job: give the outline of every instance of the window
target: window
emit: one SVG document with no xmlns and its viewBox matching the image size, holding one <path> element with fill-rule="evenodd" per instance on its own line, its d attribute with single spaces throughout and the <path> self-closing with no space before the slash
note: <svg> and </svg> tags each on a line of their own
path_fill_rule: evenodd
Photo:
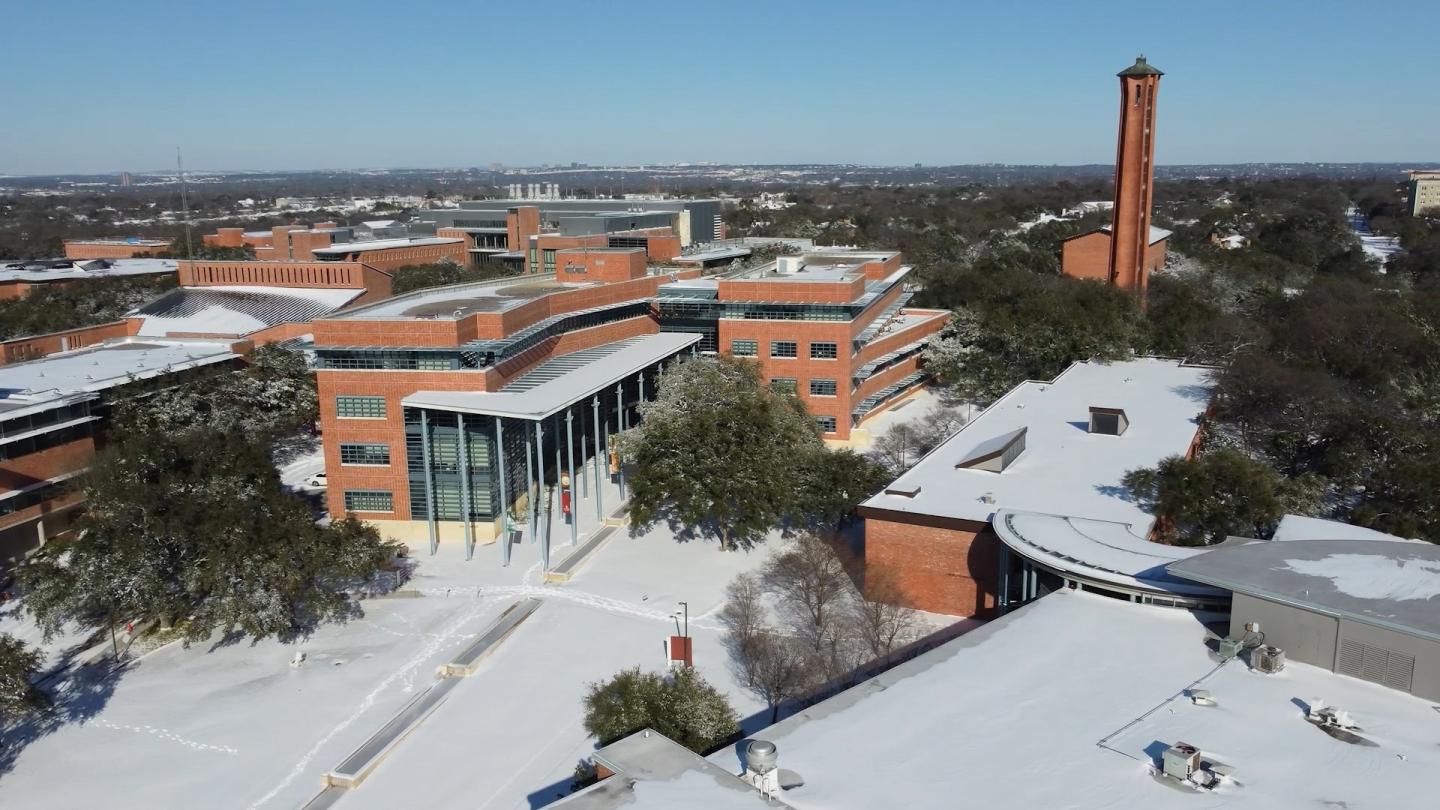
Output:
<svg viewBox="0 0 1440 810">
<path fill-rule="evenodd" d="M 829 379 L 811 379 L 809 383 L 809 391 L 812 396 L 821 396 L 832 397 L 837 395 L 837 381 Z"/>
<path fill-rule="evenodd" d="M 824 433 L 834 433 L 837 429 L 837 419 L 833 416 L 816 416 L 815 420 L 817 424 Z"/>
<path fill-rule="evenodd" d="M 381 419 L 386 418 L 386 405 L 384 397 L 368 396 L 337 396 L 336 401 L 338 418 Z"/>
<path fill-rule="evenodd" d="M 794 341 L 772 341 L 770 348 L 770 356 L 773 358 L 796 358 L 798 355 L 798 343 Z"/>
<path fill-rule="evenodd" d="M 798 380 L 795 378 L 772 378 L 770 385 L 773 390 L 778 392 L 794 394 L 798 392 Z"/>
<path fill-rule="evenodd" d="M 353 465 L 390 465 L 390 453 L 388 445 L 382 444 L 349 444 L 341 443 L 340 448 L 340 459 L 342 464 Z"/>
<path fill-rule="evenodd" d="M 378 490 L 346 490 L 344 494 L 344 505 L 347 512 L 393 512 L 393 497 L 391 492 Z"/>
<path fill-rule="evenodd" d="M 838 356 L 838 345 L 833 342 L 812 342 L 810 345 L 810 357 L 813 359 L 836 359 Z"/>
<path fill-rule="evenodd" d="M 754 340 L 732 340 L 730 344 L 731 351 L 731 355 L 737 357 L 753 357 L 758 355 L 758 341 Z"/>
</svg>

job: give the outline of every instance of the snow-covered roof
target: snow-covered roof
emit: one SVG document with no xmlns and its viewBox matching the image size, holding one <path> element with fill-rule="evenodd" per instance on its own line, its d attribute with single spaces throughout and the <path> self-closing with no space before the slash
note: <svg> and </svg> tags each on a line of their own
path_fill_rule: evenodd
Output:
<svg viewBox="0 0 1440 810">
<path fill-rule="evenodd" d="M 1199 807 L 1307 810 L 1320 807 L 1420 807 L 1433 791 L 1434 774 L 1440 766 L 1435 714 L 1428 701 L 1294 661 L 1279 676 L 1250 672 L 1238 658 L 1218 667 L 1205 643 L 1207 629 L 1190 613 L 1125 602 L 1087 593 L 1060 590 L 753 735 L 776 744 L 778 767 L 795 773 L 805 784 L 780 796 L 793 807 L 832 810 L 973 807 L 1189 810 Z M 1206 793 L 1151 775 L 1163 748 L 1180 740 L 1199 747 L 1202 756 L 1234 767 L 1234 781 Z M 1318 698 L 1348 711 L 1378 746 L 1347 745 L 1305 721 L 1300 702 Z M 738 746 L 726 746 L 708 759 L 739 774 Z M 1185 693 L 1195 687 L 1209 691 L 1219 706 L 1195 705 Z"/>
<path fill-rule="evenodd" d="M 399 248 L 462 243 L 463 239 L 450 237 L 418 237 L 416 238 L 401 238 L 357 241 L 337 244 L 327 247 L 314 249 L 312 253 L 322 255 L 341 255 L 361 251 L 369 251 Z"/>
<path fill-rule="evenodd" d="M 141 339 L 132 337 L 108 341 L 30 361 L 0 366 L 0 417 L 9 418 L 27 412 L 46 410 L 56 404 L 81 398 L 136 380 L 194 367 L 227 361 L 237 357 L 228 341 L 193 339 Z"/>
<path fill-rule="evenodd" d="M 27 262 L 23 261 L 0 262 L 0 282 L 20 281 L 41 282 L 76 280 L 91 278 L 175 273 L 177 268 L 175 260 L 155 258 L 130 258 L 105 260 L 73 260 L 71 267 L 31 270 L 23 269 Z"/>
<path fill-rule="evenodd" d="M 1224 596 L 1224 591 L 1174 576 L 1165 569 L 1167 564 L 1205 553 L 1208 549 L 1166 545 L 1152 542 L 1123 523 L 1068 517 L 1059 515 L 1001 509 L 996 512 L 993 525 L 1000 540 L 1016 552 L 1063 574 L 1133 590 L 1197 598 Z"/>
<path fill-rule="evenodd" d="M 448 319 L 473 315 L 479 312 L 501 312 L 552 293 L 595 286 L 594 282 L 558 283 L 552 273 L 491 281 L 473 282 L 418 290 L 347 311 L 343 317 L 355 319 L 400 318 Z"/>
<path fill-rule="evenodd" d="M 595 752 L 592 759 L 617 774 L 551 805 L 568 810 L 674 810 L 679 807 L 699 810 L 758 810 L 782 805 L 767 802 L 749 785 L 724 769 L 658 733 L 647 730 L 633 734 Z"/>
<path fill-rule="evenodd" d="M 136 310 L 131 316 L 144 318 L 138 334 L 145 336 L 163 336 L 171 333 L 232 335 L 240 336 L 283 323 L 302 323 L 330 314 L 365 292 L 359 289 L 311 288 L 235 285 L 227 286 L 179 288 Z"/>
<path fill-rule="evenodd" d="M 612 388 L 616 383 L 684 350 L 701 339 L 702 335 L 685 333 L 662 333 L 637 337 L 553 358 L 512 381 L 497 392 L 418 391 L 401 400 L 405 406 L 528 419 L 544 418 L 571 404 Z"/>
<path fill-rule="evenodd" d="M 1157 227 L 1153 225 L 1149 227 L 1149 244 L 1153 245 L 1171 236 L 1173 232 L 1169 230 Z M 1098 229 L 1102 232 L 1110 233 L 1113 227 L 1109 225 L 1105 225 Z"/>
<path fill-rule="evenodd" d="M 863 508 L 978 522 L 987 521 L 998 508 L 1126 523 L 1136 535 L 1146 535 L 1154 519 L 1125 492 L 1120 479 L 1130 470 L 1153 466 L 1162 458 L 1186 453 L 1198 429 L 1198 422 L 1211 400 L 1210 369 L 1162 358 L 1142 358 L 1116 363 L 1078 362 L 1049 382 L 1028 381 L 1011 390 L 896 480 L 888 489 L 864 502 Z M 1001 472 L 956 467 L 982 447 L 1021 428 L 1027 428 L 1024 451 Z M 1130 425 L 1121 436 L 1088 433 L 1090 407 L 1123 408 Z"/>
<path fill-rule="evenodd" d="M 1271 540 L 1276 541 L 1287 541 L 1317 539 L 1406 541 L 1408 539 L 1359 526 L 1338 521 L 1290 514 L 1282 517 Z"/>
<path fill-rule="evenodd" d="M 1440 545 L 1363 539 L 1315 539 L 1286 542 L 1255 543 L 1213 550 L 1169 565 L 1171 574 L 1233 591 L 1440 641 Z"/>
<path fill-rule="evenodd" d="M 742 247 L 721 247 L 684 254 L 675 257 L 670 261 L 677 263 L 710 261 L 731 258 L 736 258 L 751 255 L 752 251 L 748 248 Z"/>
</svg>

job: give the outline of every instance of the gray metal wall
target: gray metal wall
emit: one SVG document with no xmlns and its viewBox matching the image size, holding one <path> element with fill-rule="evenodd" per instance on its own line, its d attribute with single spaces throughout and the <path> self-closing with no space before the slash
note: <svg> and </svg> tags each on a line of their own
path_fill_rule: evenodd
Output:
<svg viewBox="0 0 1440 810">
<path fill-rule="evenodd" d="M 1310 664 L 1334 671 L 1340 671 L 1339 655 L 1343 639 L 1412 657 L 1414 661 L 1409 691 L 1416 696 L 1431 700 L 1440 700 L 1440 642 L 1384 629 L 1367 624 L 1326 616 L 1312 611 L 1268 601 L 1236 592 L 1232 604 L 1230 634 L 1237 637 L 1244 633 L 1244 623 L 1259 621 L 1267 643 L 1283 648 L 1288 659 Z M 1379 676 L 1365 679 L 1384 682 Z"/>
</svg>

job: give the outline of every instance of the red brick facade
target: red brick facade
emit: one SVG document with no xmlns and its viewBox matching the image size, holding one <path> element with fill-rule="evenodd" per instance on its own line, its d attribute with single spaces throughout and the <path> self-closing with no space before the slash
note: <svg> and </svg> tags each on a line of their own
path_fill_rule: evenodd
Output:
<svg viewBox="0 0 1440 810">
<path fill-rule="evenodd" d="M 116 259 L 142 257 L 171 251 L 171 243 L 165 240 L 151 239 L 117 239 L 69 240 L 64 241 L 64 254 L 67 259 Z"/>
<path fill-rule="evenodd" d="M 867 595 L 929 612 L 960 616 L 986 618 L 992 615 L 996 606 L 999 540 L 987 523 L 968 521 L 944 521 L 926 516 L 908 515 L 861 507 L 858 513 L 865 521 L 865 583 Z"/>
</svg>

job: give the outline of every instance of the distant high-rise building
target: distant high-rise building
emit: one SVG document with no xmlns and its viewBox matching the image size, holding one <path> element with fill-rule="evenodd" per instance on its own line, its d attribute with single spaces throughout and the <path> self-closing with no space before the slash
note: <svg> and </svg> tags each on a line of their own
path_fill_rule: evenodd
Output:
<svg viewBox="0 0 1440 810">
<path fill-rule="evenodd" d="M 125 172 L 121 172 L 119 180 L 121 187 L 130 187 L 133 181 L 131 173 L 127 171 Z"/>
<path fill-rule="evenodd" d="M 1154 157 L 1158 85 L 1163 72 L 1150 65 L 1142 55 L 1131 66 L 1120 72 L 1121 98 L 1113 209 L 1111 226 L 1067 239 L 1062 248 L 1062 273 L 1068 276 L 1100 280 L 1143 297 L 1146 292 L 1150 274 L 1164 266 L 1169 232 L 1150 225 L 1153 200 Z"/>
<path fill-rule="evenodd" d="M 1418 216 L 1427 212 L 1434 214 L 1440 213 L 1440 170 L 1430 170 L 1428 171 L 1411 171 L 1409 188 L 1410 204 L 1410 216 Z"/>
</svg>

